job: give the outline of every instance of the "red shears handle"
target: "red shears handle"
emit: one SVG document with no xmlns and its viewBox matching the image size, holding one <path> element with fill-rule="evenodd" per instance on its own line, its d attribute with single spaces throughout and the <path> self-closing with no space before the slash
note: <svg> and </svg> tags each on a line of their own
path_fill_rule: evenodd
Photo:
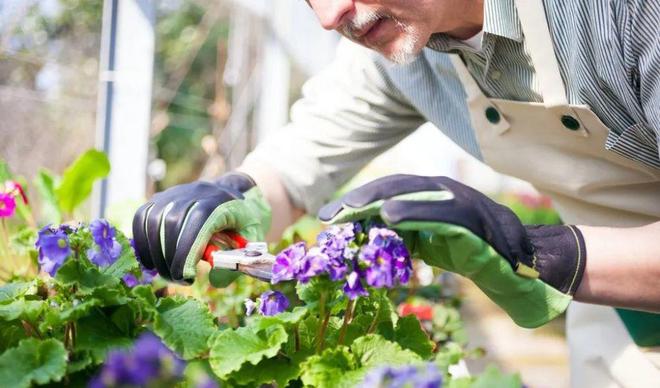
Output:
<svg viewBox="0 0 660 388">
<path fill-rule="evenodd" d="M 238 233 L 233 231 L 223 231 L 218 233 L 230 240 L 231 249 L 236 249 L 245 248 L 248 242 L 248 240 Z M 220 247 L 211 243 L 206 246 L 202 259 L 206 261 L 213 267 L 214 263 L 213 260 L 213 252 L 224 250 Z"/>
</svg>

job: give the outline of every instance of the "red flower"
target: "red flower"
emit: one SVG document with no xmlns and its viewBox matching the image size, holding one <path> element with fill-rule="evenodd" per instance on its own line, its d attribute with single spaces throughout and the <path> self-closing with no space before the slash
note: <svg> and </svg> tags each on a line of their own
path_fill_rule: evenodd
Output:
<svg viewBox="0 0 660 388">
<path fill-rule="evenodd" d="M 433 310 L 432 306 L 423 304 L 419 305 L 414 305 L 410 303 L 403 303 L 398 306 L 398 311 L 400 316 L 415 315 L 420 321 L 427 320 L 431 320 L 433 317 Z"/>
</svg>

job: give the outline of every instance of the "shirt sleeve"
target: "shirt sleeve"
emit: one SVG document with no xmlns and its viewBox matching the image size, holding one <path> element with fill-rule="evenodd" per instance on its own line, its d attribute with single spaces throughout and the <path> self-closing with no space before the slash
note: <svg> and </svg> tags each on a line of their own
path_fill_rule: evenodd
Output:
<svg viewBox="0 0 660 388">
<path fill-rule="evenodd" d="M 654 137 L 649 143 L 655 142 L 656 162 L 660 157 L 660 41 L 660 3 L 653 1 L 642 2 L 637 12 L 638 16 L 632 26 L 633 30 L 631 34 L 634 37 L 648 37 L 644 39 L 636 39 L 636 49 L 639 54 L 637 61 L 637 66 L 639 73 L 639 96 L 646 121 L 645 125 L 651 130 L 647 130 L 648 137 Z"/>
<path fill-rule="evenodd" d="M 344 183 L 354 175 L 372 159 L 405 138 L 426 121 L 405 99 L 388 79 L 383 64 L 379 64 L 370 51 L 344 39 L 340 44 L 335 61 L 328 67 L 303 85 L 303 97 L 294 104 L 291 110 L 291 122 L 283 128 L 274 132 L 263 141 L 245 158 L 248 163 L 264 163 L 276 170 L 294 205 L 314 214 L 333 194 Z"/>
</svg>

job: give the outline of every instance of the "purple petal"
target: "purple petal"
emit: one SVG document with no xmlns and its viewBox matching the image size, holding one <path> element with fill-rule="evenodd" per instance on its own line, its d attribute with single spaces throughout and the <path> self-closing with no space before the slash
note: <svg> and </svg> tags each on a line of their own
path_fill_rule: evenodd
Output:
<svg viewBox="0 0 660 388">
<path fill-rule="evenodd" d="M 260 297 L 260 303 L 259 310 L 262 315 L 268 316 L 272 316 L 284 311 L 289 306 L 289 302 L 285 295 L 278 291 L 265 291 Z"/>
</svg>

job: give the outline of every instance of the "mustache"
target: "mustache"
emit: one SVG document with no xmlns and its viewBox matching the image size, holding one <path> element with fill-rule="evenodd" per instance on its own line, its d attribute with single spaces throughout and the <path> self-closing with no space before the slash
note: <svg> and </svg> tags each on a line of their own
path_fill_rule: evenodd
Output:
<svg viewBox="0 0 660 388">
<path fill-rule="evenodd" d="M 350 38 L 355 38 L 356 33 L 360 31 L 368 25 L 381 19 L 389 18 L 389 16 L 380 13 L 375 11 L 364 11 L 359 13 L 358 13 L 350 20 L 342 26 L 340 32 Z"/>
</svg>

